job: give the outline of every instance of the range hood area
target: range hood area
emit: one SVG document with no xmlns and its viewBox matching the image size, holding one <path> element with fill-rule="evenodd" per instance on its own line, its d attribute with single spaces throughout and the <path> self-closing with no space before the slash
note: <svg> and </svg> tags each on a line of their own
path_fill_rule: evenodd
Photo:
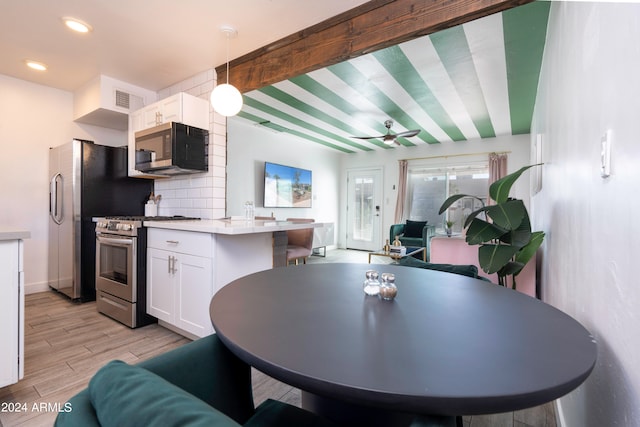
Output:
<svg viewBox="0 0 640 427">
<path fill-rule="evenodd" d="M 126 131 L 128 127 L 128 114 L 156 101 L 158 95 L 154 92 L 104 75 L 99 75 L 74 93 L 74 121 L 113 129 Z"/>
</svg>

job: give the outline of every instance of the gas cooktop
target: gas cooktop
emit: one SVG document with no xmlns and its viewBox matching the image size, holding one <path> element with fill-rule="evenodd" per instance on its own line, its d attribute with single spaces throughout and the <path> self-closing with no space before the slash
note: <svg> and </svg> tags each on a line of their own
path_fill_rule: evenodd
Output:
<svg viewBox="0 0 640 427">
<path fill-rule="evenodd" d="M 182 215 L 176 215 L 174 216 L 109 216 L 105 217 L 106 220 L 123 221 L 158 221 L 181 220 L 200 220 L 201 218 L 181 216 Z"/>
</svg>

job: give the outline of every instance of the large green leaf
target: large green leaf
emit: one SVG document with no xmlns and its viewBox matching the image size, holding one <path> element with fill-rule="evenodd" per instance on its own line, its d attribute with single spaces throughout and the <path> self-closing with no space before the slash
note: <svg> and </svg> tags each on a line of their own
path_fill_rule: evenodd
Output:
<svg viewBox="0 0 640 427">
<path fill-rule="evenodd" d="M 527 245 L 530 241 L 532 236 L 531 229 L 530 221 L 526 209 L 524 211 L 524 216 L 519 226 L 514 230 L 501 236 L 500 241 L 504 243 L 509 244 L 521 248 Z"/>
<path fill-rule="evenodd" d="M 509 261 L 505 266 L 498 271 L 498 275 L 504 276 L 511 275 L 515 275 L 519 273 L 524 267 L 525 264 L 515 261 Z"/>
<path fill-rule="evenodd" d="M 510 200 L 503 203 L 486 207 L 485 209 L 488 214 L 496 225 L 507 230 L 514 230 L 519 227 L 526 213 L 526 209 L 522 200 L 516 199 L 514 200 Z"/>
<path fill-rule="evenodd" d="M 540 247 L 545 237 L 545 233 L 541 231 L 538 231 L 531 233 L 531 238 L 528 244 L 521 249 L 516 255 L 515 260 L 523 264 L 523 265 L 527 264 L 534 255 L 539 247 Z M 521 271 L 517 271 L 519 272 L 513 274 L 517 274 Z"/>
<path fill-rule="evenodd" d="M 446 211 L 451 205 L 460 199 L 466 197 L 473 197 L 463 194 L 457 194 L 451 196 L 445 200 L 441 206 L 439 211 L 439 215 L 440 215 Z"/>
<path fill-rule="evenodd" d="M 464 224 L 464 228 L 467 228 L 472 222 L 480 213 L 485 212 L 487 208 L 483 207 L 479 209 L 470 213 L 466 218 Z M 486 213 L 485 216 L 486 218 Z"/>
<path fill-rule="evenodd" d="M 478 254 L 479 256 L 479 262 L 482 269 L 484 271 L 488 274 L 492 274 L 497 272 L 506 265 L 517 252 L 518 248 L 508 245 L 502 245 L 487 244 L 480 246 Z"/>
<path fill-rule="evenodd" d="M 499 204 L 504 202 L 508 199 L 510 190 L 512 186 L 519 177 L 527 170 L 532 167 L 542 165 L 540 164 L 536 164 L 523 167 L 517 171 L 502 178 L 496 181 L 490 186 L 489 193 L 490 197 Z"/>
<path fill-rule="evenodd" d="M 466 242 L 470 245 L 475 245 L 480 244 L 494 240 L 507 233 L 507 231 L 491 223 L 485 221 L 475 217 L 467 229 L 466 236 Z"/>
</svg>

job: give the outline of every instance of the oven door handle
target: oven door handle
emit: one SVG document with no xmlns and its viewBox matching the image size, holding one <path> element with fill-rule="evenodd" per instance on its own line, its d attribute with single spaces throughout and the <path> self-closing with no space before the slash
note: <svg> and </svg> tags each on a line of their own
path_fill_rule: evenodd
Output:
<svg viewBox="0 0 640 427">
<path fill-rule="evenodd" d="M 100 236 L 96 236 L 97 240 L 102 243 L 106 243 L 119 245 L 124 246 L 130 246 L 134 243 L 133 239 L 127 238 L 112 238 Z"/>
</svg>

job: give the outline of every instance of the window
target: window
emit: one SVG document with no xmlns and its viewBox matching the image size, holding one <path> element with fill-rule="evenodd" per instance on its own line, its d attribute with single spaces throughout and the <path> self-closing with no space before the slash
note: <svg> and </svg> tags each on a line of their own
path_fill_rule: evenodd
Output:
<svg viewBox="0 0 640 427">
<path fill-rule="evenodd" d="M 410 165 L 408 171 L 407 199 L 406 203 L 409 220 L 426 220 L 440 229 L 444 229 L 444 221 L 448 219 L 454 222 L 453 231 L 458 232 L 462 231 L 464 221 L 470 213 L 482 207 L 482 203 L 486 203 L 488 195 L 488 188 L 489 170 L 487 161 L 451 165 Z M 472 198 L 464 198 L 458 201 L 453 205 L 442 215 L 437 214 L 442 203 L 450 196 L 459 193 L 474 195 L 483 201 Z"/>
</svg>

